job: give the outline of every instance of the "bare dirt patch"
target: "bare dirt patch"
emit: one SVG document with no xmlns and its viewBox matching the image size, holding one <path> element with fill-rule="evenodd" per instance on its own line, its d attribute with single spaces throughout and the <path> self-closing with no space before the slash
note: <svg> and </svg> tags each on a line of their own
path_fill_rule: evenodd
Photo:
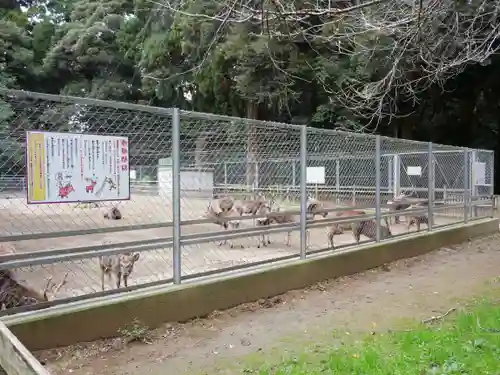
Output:
<svg viewBox="0 0 500 375">
<path fill-rule="evenodd" d="M 112 375 L 173 374 L 229 374 L 242 373 L 238 363 L 248 355 L 266 356 L 276 347 L 283 354 L 299 351 L 308 343 L 325 344 L 331 343 L 333 331 L 369 331 L 394 325 L 394 321 L 401 318 L 421 319 L 440 314 L 458 304 L 457 299 L 468 298 L 483 290 L 486 281 L 497 283 L 496 278 L 500 273 L 498 266 L 500 262 L 500 233 L 437 251 L 420 257 L 399 261 L 389 265 L 352 276 L 321 283 L 305 290 L 292 291 L 283 295 L 234 308 L 223 312 L 215 312 L 207 318 L 194 320 L 184 324 L 169 324 L 151 332 L 152 344 L 124 344 L 120 338 L 37 353 L 53 374 L 108 374 Z"/>
</svg>

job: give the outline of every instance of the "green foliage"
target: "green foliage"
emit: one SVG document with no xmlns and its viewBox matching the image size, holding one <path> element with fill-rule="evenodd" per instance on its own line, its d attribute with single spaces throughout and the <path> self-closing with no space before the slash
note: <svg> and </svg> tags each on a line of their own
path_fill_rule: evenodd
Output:
<svg viewBox="0 0 500 375">
<path fill-rule="evenodd" d="M 246 369 L 245 374 L 307 375 L 331 373 L 336 374 L 392 375 L 397 374 L 445 375 L 486 374 L 498 373 L 498 359 L 500 355 L 500 307 L 494 303 L 484 303 L 467 312 L 461 312 L 454 319 L 443 323 L 439 322 L 434 326 L 420 325 L 412 330 L 391 332 L 369 336 L 358 342 L 346 342 L 313 354 L 304 354 L 275 366 L 264 366 L 256 370 Z"/>
<path fill-rule="evenodd" d="M 303 25 L 272 19 L 267 22 L 247 22 L 227 23 L 205 16 L 192 15 L 224 14 L 226 3 L 218 0 L 171 1 L 183 12 L 171 12 L 159 2 L 144 0 L 53 0 L 45 2 L 24 0 L 8 0 L 0 3 L 0 86 L 35 91 L 134 102 L 274 121 L 307 123 L 316 127 L 350 129 L 467 146 L 497 148 L 500 143 L 497 136 L 499 126 L 497 85 L 500 81 L 500 59 L 494 56 L 480 63 L 461 66 L 456 77 L 427 87 L 423 82 L 416 95 L 397 86 L 409 76 L 420 78 L 422 61 L 414 61 L 415 50 L 425 51 L 427 57 L 450 54 L 449 48 L 456 50 L 467 47 L 465 39 L 448 40 L 438 45 L 414 48 L 405 52 L 394 44 L 395 34 L 376 29 L 334 41 L 328 40 L 333 33 L 350 33 L 350 27 L 343 18 L 307 17 L 308 34 L 297 32 Z M 340 95 L 346 89 L 368 97 L 380 88 L 374 83 L 392 69 L 397 53 L 402 53 L 395 80 L 389 91 L 394 100 L 377 103 L 381 112 L 391 109 L 398 115 L 390 121 L 386 119 L 371 125 L 358 113 L 374 111 L 374 103 L 362 103 Z M 457 17 L 493 10 L 495 5 L 464 1 L 455 4 Z M 103 124 L 100 131 L 119 132 L 119 123 L 105 118 L 91 120 L 81 115 L 91 129 Z M 479 28 L 484 34 L 496 27 L 479 20 L 476 25 L 463 21 L 462 28 Z M 35 117 L 46 113 L 36 113 L 23 123 L 23 128 L 38 128 L 45 122 Z M 8 136 L 19 124 L 3 119 L 0 133 Z M 275 11 L 274 2 L 260 3 L 264 11 Z M 19 146 L 12 140 L 4 139 L 17 156 Z M 294 7 L 308 6 L 309 2 L 295 1 Z M 0 102 L 0 108 L 10 108 L 11 104 Z M 139 122 L 138 128 L 155 125 Z"/>
<path fill-rule="evenodd" d="M 132 323 L 118 330 L 118 332 L 126 341 L 126 343 L 139 342 L 145 343 L 147 344 L 151 343 L 151 339 L 149 329 L 146 325 L 136 318 L 132 322 Z"/>
</svg>

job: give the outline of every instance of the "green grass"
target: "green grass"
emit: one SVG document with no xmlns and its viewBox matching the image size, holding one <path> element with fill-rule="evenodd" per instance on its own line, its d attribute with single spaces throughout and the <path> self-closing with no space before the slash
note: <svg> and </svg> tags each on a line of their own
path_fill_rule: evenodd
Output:
<svg viewBox="0 0 500 375">
<path fill-rule="evenodd" d="M 419 324 L 408 330 L 382 333 L 352 339 L 351 336 L 333 333 L 331 347 L 310 350 L 294 358 L 285 360 L 277 365 L 263 365 L 258 368 L 247 368 L 243 373 L 265 375 L 333 374 L 342 375 L 397 375 L 401 374 L 422 375 L 500 375 L 500 303 L 491 301 L 481 301 L 465 311 L 461 311 L 447 317 L 443 321 L 429 325 Z"/>
</svg>

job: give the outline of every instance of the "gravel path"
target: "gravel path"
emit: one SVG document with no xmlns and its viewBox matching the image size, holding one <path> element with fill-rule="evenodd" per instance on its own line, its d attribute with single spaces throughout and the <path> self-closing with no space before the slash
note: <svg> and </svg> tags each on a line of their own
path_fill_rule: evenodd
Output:
<svg viewBox="0 0 500 375">
<path fill-rule="evenodd" d="M 293 291 L 278 297 L 240 306 L 224 312 L 216 312 L 206 319 L 192 321 L 185 324 L 167 325 L 152 332 L 153 339 L 151 344 L 130 344 L 126 347 L 120 339 L 80 345 L 74 347 L 37 353 L 38 357 L 46 362 L 53 374 L 151 375 L 170 374 L 231 374 L 242 373 L 238 363 L 247 355 L 268 356 L 276 347 L 282 352 L 294 352 L 304 347 L 305 343 L 327 343 L 332 340 L 332 331 L 365 331 L 392 326 L 401 318 L 425 318 L 442 313 L 458 303 L 459 299 L 469 298 L 487 288 L 485 281 L 489 281 L 489 289 L 500 274 L 500 233 L 433 252 L 420 257 L 400 261 L 378 269 L 316 285 L 306 290 Z"/>
</svg>

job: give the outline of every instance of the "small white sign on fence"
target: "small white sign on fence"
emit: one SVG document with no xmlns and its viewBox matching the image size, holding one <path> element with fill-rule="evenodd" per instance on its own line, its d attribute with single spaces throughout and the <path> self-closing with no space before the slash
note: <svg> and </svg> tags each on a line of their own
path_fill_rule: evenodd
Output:
<svg viewBox="0 0 500 375">
<path fill-rule="evenodd" d="M 421 176 L 422 172 L 422 170 L 421 166 L 408 166 L 407 169 L 407 175 L 412 176 Z"/>
<path fill-rule="evenodd" d="M 308 184 L 325 184 L 325 167 L 307 167 L 306 179 Z"/>
<path fill-rule="evenodd" d="M 482 162 L 474 162 L 473 165 L 473 177 L 474 185 L 484 185 L 486 182 L 486 163 Z"/>
<path fill-rule="evenodd" d="M 132 170 L 131 168 L 130 173 L 130 178 L 131 180 L 135 180 L 137 178 L 136 175 L 136 170 Z"/>
</svg>

